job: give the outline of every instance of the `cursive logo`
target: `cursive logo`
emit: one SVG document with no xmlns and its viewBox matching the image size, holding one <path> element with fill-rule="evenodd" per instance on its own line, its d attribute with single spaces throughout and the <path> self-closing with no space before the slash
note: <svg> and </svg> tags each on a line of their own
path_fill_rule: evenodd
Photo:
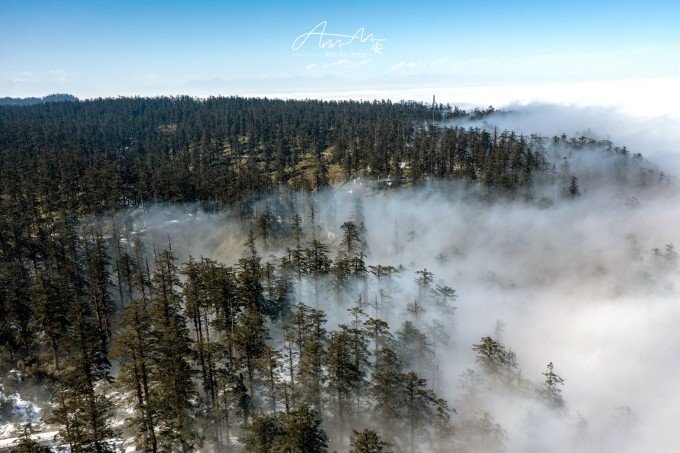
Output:
<svg viewBox="0 0 680 453">
<path fill-rule="evenodd" d="M 352 44 L 364 45 L 366 44 L 370 45 L 373 52 L 378 54 L 382 54 L 383 44 L 387 39 L 376 38 L 372 33 L 366 34 L 365 28 L 361 27 L 353 34 L 326 33 L 327 21 L 322 21 L 308 32 L 302 34 L 295 39 L 292 45 L 292 50 L 296 52 L 302 48 L 309 40 L 312 43 L 317 42 L 314 38 L 318 37 L 318 47 L 327 51 L 331 49 L 339 49 Z"/>
</svg>

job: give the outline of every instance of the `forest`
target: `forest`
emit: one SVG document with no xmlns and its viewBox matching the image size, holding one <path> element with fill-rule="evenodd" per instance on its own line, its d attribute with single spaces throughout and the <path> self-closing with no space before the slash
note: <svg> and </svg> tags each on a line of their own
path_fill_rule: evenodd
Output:
<svg viewBox="0 0 680 453">
<path fill-rule="evenodd" d="M 492 108 L 468 111 L 442 104 L 225 98 L 162 98 L 101 99 L 0 107 L 0 421 L 11 452 L 40 452 L 63 447 L 75 452 L 138 451 L 297 452 L 503 451 L 516 433 L 494 417 L 507 411 L 498 401 L 530 408 L 532 423 L 554 423 L 569 434 L 569 449 L 587 441 L 588 421 L 570 409 L 562 393 L 566 383 L 556 359 L 543 357 L 540 371 L 523 373 L 521 357 L 506 341 L 506 326 L 500 314 L 473 338 L 460 318 L 480 291 L 491 299 L 522 298 L 533 290 L 559 286 L 574 276 L 621 294 L 659 287 L 673 274 L 678 258 L 671 243 L 651 243 L 651 234 L 631 222 L 611 235 L 629 245 L 635 257 L 620 273 L 621 259 L 609 252 L 568 259 L 568 236 L 591 228 L 580 211 L 597 209 L 614 224 L 651 204 L 673 181 L 640 155 L 610 141 L 588 137 L 524 135 L 491 127 L 464 127 L 466 121 L 482 122 L 499 113 Z M 537 217 L 564 236 L 552 242 L 533 236 L 525 221 Z M 623 404 L 615 408 L 616 433 L 635 424 L 633 409 Z M 503 257 L 531 256 L 523 267 L 507 266 Z M 495 240 L 498 256 L 485 255 Z M 466 362 L 451 359 L 452 352 L 471 359 Z M 554 267 L 540 260 L 552 252 Z M 496 222 L 494 233 L 483 226 Z"/>
</svg>

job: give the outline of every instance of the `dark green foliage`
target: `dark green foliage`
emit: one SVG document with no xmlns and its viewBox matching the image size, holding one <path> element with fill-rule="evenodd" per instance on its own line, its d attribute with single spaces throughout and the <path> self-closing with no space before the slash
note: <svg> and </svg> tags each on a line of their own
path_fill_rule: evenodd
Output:
<svg viewBox="0 0 680 453">
<path fill-rule="evenodd" d="M 326 359 L 327 345 L 327 336 L 325 328 L 326 317 L 323 311 L 310 308 L 299 302 L 289 317 L 288 321 L 284 327 L 287 337 L 295 346 L 295 352 L 298 358 L 297 372 L 293 380 L 299 383 L 302 400 L 318 411 L 322 410 L 322 402 L 323 386 L 326 380 L 323 367 Z"/>
<path fill-rule="evenodd" d="M 129 274 L 130 289 L 135 291 L 138 297 L 131 297 L 130 305 L 124 310 L 121 331 L 114 342 L 112 356 L 119 361 L 120 367 L 117 383 L 130 397 L 130 403 L 133 413 L 127 420 L 129 429 L 136 439 L 138 448 L 144 451 L 156 452 L 158 448 L 157 427 L 158 414 L 154 402 L 159 399 L 158 390 L 154 384 L 157 370 L 154 364 L 154 345 L 152 330 L 152 321 L 149 311 L 150 280 L 143 267 L 129 256 L 129 268 L 136 270 L 135 275 Z"/>
<path fill-rule="evenodd" d="M 419 378 L 415 372 L 409 371 L 403 378 L 402 387 L 404 411 L 405 420 L 409 431 L 409 442 L 413 451 L 416 434 L 431 426 L 435 426 L 443 431 L 447 431 L 450 416 L 447 402 L 439 397 L 431 390 L 427 388 L 427 380 Z"/>
<path fill-rule="evenodd" d="M 281 421 L 279 414 L 268 415 L 264 414 L 257 414 L 246 428 L 245 434 L 242 438 L 246 451 L 256 453 L 269 453 L 275 451 L 279 445 L 286 432 Z"/>
<path fill-rule="evenodd" d="M 181 96 L 175 98 L 125 98 L 39 104 L 26 107 L 0 106 L 0 184 L 4 195 L 31 193 L 31 201 L 87 212 L 103 212 L 141 201 L 235 201 L 280 184 L 303 190 L 316 190 L 328 184 L 329 167 L 342 172 L 346 177 L 364 174 L 388 179 L 396 186 L 409 182 L 420 183 L 431 177 L 477 181 L 501 193 L 515 194 L 550 168 L 540 147 L 545 140 L 534 136 L 529 139 L 507 131 L 492 134 L 484 130 L 421 125 L 434 116 L 431 107 L 413 102 L 335 102 L 229 98 L 196 99 Z M 555 138 L 554 144 L 574 150 L 593 145 L 628 157 L 625 149 L 613 148 L 610 142 Z M 265 209 L 257 221 L 258 233 L 268 243 L 280 233 L 271 210 Z M 466 115 L 443 106 L 434 110 L 435 119 Z M 354 218 L 360 238 L 364 233 L 360 208 Z"/>
<path fill-rule="evenodd" d="M 381 436 L 375 431 L 368 429 L 366 429 L 360 432 L 353 430 L 353 434 L 351 440 L 351 448 L 350 453 L 381 453 L 383 452 L 388 453 L 387 448 L 392 445 L 382 440 Z"/>
<path fill-rule="evenodd" d="M 170 249 L 165 249 L 157 255 L 151 281 L 151 298 L 149 310 L 152 323 L 151 339 L 153 346 L 154 385 L 158 391 L 157 396 L 150 402 L 159 421 L 159 441 L 160 449 L 179 449 L 183 451 L 191 449 L 196 438 L 192 427 L 193 419 L 193 399 L 195 395 L 194 371 L 190 363 L 191 353 L 191 341 L 189 337 L 186 318 L 182 314 L 181 295 L 179 291 L 179 278 L 174 255 Z"/>
<path fill-rule="evenodd" d="M 114 432 L 110 427 L 111 403 L 96 385 L 110 381 L 108 358 L 101 339 L 104 334 L 100 329 L 94 313 L 89 305 L 78 299 L 73 302 L 69 316 L 72 321 L 66 340 L 68 353 L 58 374 L 59 380 L 55 387 L 53 401 L 56 408 L 53 412 L 51 421 L 58 424 L 62 427 L 59 432 L 60 436 L 74 452 L 109 452 L 114 450 L 111 442 Z"/>
<path fill-rule="evenodd" d="M 382 348 L 377 355 L 375 370 L 372 375 L 370 392 L 375 404 L 374 415 L 380 423 L 390 422 L 392 427 L 396 427 L 395 423 L 402 419 L 402 402 L 400 401 L 402 380 L 403 376 L 403 365 L 396 353 L 392 349 L 386 348 Z"/>
<path fill-rule="evenodd" d="M 323 453 L 327 451 L 328 443 L 328 437 L 321 425 L 321 420 L 317 411 L 311 409 L 304 404 L 284 417 L 285 422 L 285 435 L 279 447 L 280 451 L 295 453 Z"/>
<path fill-rule="evenodd" d="M 508 350 L 498 341 L 490 337 L 483 337 L 479 344 L 473 345 L 473 349 L 477 354 L 476 360 L 482 367 L 484 371 L 493 377 L 499 378 L 510 384 L 516 383 L 519 377 L 518 372 L 518 365 L 515 355 L 512 351 Z"/>
<path fill-rule="evenodd" d="M 252 422 L 247 426 L 242 440 L 248 452 L 260 452 L 267 453 L 271 452 L 292 453 L 323 453 L 327 451 L 327 435 L 321 427 L 321 420 L 317 412 L 303 404 L 297 409 L 292 411 L 288 414 L 276 413 L 269 415 L 260 414 L 254 417 Z"/>
</svg>

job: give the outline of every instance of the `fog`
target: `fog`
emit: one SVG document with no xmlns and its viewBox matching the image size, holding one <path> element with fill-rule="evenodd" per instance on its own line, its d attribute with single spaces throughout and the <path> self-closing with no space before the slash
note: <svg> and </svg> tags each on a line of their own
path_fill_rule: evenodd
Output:
<svg viewBox="0 0 680 453">
<path fill-rule="evenodd" d="M 615 107 L 566 105 L 565 104 L 535 103 L 510 103 L 482 121 L 463 121 L 458 124 L 465 126 L 495 127 L 511 130 L 528 135 L 535 133 L 547 136 L 566 134 L 570 136 L 585 136 L 598 139 L 609 139 L 619 146 L 625 146 L 633 152 L 642 154 L 664 168 L 677 174 L 676 170 L 680 168 L 680 153 L 677 148 L 680 141 L 680 118 L 668 115 L 660 116 L 637 116 Z"/>
<path fill-rule="evenodd" d="M 680 341 L 679 281 L 674 255 L 665 255 L 665 244 L 680 243 L 680 197 L 676 187 L 668 184 L 646 189 L 600 181 L 575 201 L 557 197 L 553 206 L 547 209 L 538 203 L 502 200 L 480 201 L 469 193 L 475 189 L 435 186 L 386 192 L 373 190 L 370 182 L 357 180 L 337 189 L 312 197 L 293 193 L 291 203 L 303 216 L 309 236 L 309 207 L 315 205 L 319 227 L 317 232 L 329 245 L 338 245 L 341 223 L 356 216 L 357 198 L 362 199 L 369 264 L 404 265 L 405 269 L 399 273 L 392 307 L 381 314 L 395 331 L 406 317 L 405 306 L 416 296 L 415 271 L 425 267 L 433 272 L 436 280 L 456 289 L 455 314 L 446 319 L 430 306 L 417 324 L 432 339 L 431 323 L 435 318 L 443 322 L 449 343 L 434 342 L 440 370 L 435 389 L 456 409 L 462 395 L 457 383 L 466 368 L 478 369 L 471 346 L 487 335 L 494 335 L 494 327 L 499 319 L 505 325 L 501 341 L 517 354 L 523 377 L 540 385 L 547 362 L 553 362 L 557 373 L 565 379 L 563 394 L 567 411 L 552 411 L 533 398 L 500 390 L 484 390 L 474 410 L 489 412 L 505 431 L 506 451 L 669 451 L 680 442 L 677 426 L 680 392 L 675 384 L 680 367 L 676 359 Z M 248 225 L 231 212 L 207 213 L 195 206 L 164 206 L 135 211 L 135 225 L 150 242 L 164 243 L 168 235 L 181 259 L 201 255 L 232 264 L 241 256 Z M 360 288 L 341 305 L 330 294 L 321 298 L 320 307 L 328 312 L 330 329 L 343 320 Z M 280 256 L 282 251 L 275 243 L 260 252 L 264 256 Z M 303 289 L 296 297 L 311 305 L 309 288 Z M 376 296 L 376 283 L 372 279 L 368 291 L 369 301 Z M 453 419 L 454 426 L 467 414 L 459 408 Z M 587 160 L 593 172 L 597 162 L 594 151 Z M 610 162 L 605 157 L 598 163 L 606 170 Z"/>
</svg>

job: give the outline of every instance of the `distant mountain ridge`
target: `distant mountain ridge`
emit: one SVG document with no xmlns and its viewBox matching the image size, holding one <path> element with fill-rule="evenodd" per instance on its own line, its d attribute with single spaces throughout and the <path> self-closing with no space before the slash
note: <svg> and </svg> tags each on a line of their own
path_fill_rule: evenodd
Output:
<svg viewBox="0 0 680 453">
<path fill-rule="evenodd" d="M 52 102 L 66 102 L 64 101 L 76 102 L 80 100 L 71 94 L 61 93 L 56 93 L 41 97 L 36 97 L 18 98 L 6 97 L 0 98 L 0 105 L 9 105 L 24 106 Z"/>
</svg>

